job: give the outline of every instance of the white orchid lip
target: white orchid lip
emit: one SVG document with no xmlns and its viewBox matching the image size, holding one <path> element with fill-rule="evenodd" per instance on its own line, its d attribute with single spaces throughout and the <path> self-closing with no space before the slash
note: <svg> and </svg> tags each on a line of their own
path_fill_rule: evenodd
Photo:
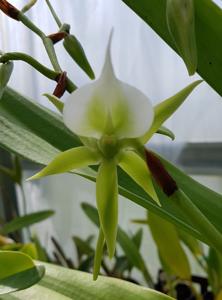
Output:
<svg viewBox="0 0 222 300">
<path fill-rule="evenodd" d="M 101 75 L 98 80 L 79 89 L 72 93 L 65 103 L 63 112 L 64 122 L 67 127 L 76 134 L 80 136 L 99 139 L 106 135 L 115 135 L 118 139 L 131 138 L 136 138 L 145 134 L 151 126 L 154 118 L 154 113 L 152 105 L 149 99 L 140 91 L 134 87 L 117 79 L 114 73 L 112 64 L 110 51 L 111 45 L 111 35 L 110 38 L 107 49 L 105 61 Z"/>
</svg>

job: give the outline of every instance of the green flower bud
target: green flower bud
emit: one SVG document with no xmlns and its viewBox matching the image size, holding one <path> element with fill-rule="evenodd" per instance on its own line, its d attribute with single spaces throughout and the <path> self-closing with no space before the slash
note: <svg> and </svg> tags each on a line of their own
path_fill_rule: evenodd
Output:
<svg viewBox="0 0 222 300">
<path fill-rule="evenodd" d="M 0 98 L 1 100 L 5 87 L 6 87 L 12 73 L 13 69 L 13 62 L 9 62 L 11 61 L 8 62 L 3 64 L 0 64 Z"/>
<path fill-rule="evenodd" d="M 194 5 L 193 0 L 167 0 L 167 6 L 166 11 L 167 23 L 169 31 L 173 39 L 178 51 L 180 55 L 184 61 L 188 70 L 189 75 L 193 75 L 196 71 L 197 67 L 197 51 L 195 33 L 195 26 Z"/>
<path fill-rule="evenodd" d="M 80 67 L 83 71 L 84 70 L 87 75 L 92 79 L 96 78 L 95 77 L 94 73 L 89 63 L 85 53 L 80 43 L 77 38 L 73 35 L 69 35 L 64 39 L 63 44 L 66 50 L 73 59 Z"/>
</svg>

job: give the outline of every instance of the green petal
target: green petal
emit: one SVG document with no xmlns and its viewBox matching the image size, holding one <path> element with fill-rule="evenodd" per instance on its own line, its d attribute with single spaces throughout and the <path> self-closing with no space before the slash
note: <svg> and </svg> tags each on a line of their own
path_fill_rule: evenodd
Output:
<svg viewBox="0 0 222 300">
<path fill-rule="evenodd" d="M 99 168 L 97 177 L 96 182 L 96 188 L 97 204 L 100 222 L 105 238 L 108 250 L 109 256 L 111 259 L 115 252 L 116 238 L 117 234 L 118 216 L 118 190 L 117 173 L 117 169 L 116 164 L 114 160 L 103 160 Z"/>
<path fill-rule="evenodd" d="M 59 100 L 60 99 L 55 96 L 50 94 L 44 93 L 46 94 L 42 94 L 47 97 L 50 102 L 56 107 L 58 111 L 62 113 L 63 112 L 64 104 L 63 102 Z"/>
<path fill-rule="evenodd" d="M 148 195 L 160 206 L 161 206 L 157 195 L 153 185 L 151 174 L 149 170 L 147 165 L 143 159 L 134 152 L 130 151 L 126 151 L 128 152 L 123 152 L 120 158 L 119 165 L 139 186 L 143 188 Z"/>
<path fill-rule="evenodd" d="M 195 32 L 194 7 L 193 0 L 167 0 L 166 15 L 168 28 L 172 38 L 177 48 L 180 55 L 184 61 L 186 65 L 189 75 L 193 75 L 196 71 L 197 67 L 197 52 Z"/>
<path fill-rule="evenodd" d="M 154 107 L 154 114 L 155 112 L 154 120 L 151 127 L 147 132 L 141 139 L 141 141 L 144 145 L 152 136 L 161 126 L 165 121 L 173 115 L 173 114 L 180 106 L 186 99 L 194 89 L 197 86 L 203 81 L 201 80 L 197 80 L 183 89 L 179 92 L 173 96 L 160 103 Z"/>
<path fill-rule="evenodd" d="M 100 227 L 96 248 L 94 260 L 93 275 L 93 280 L 97 280 L 100 270 L 100 268 L 102 260 L 104 245 L 105 241 L 103 232 L 101 228 Z"/>
<path fill-rule="evenodd" d="M 78 147 L 70 149 L 59 154 L 48 165 L 38 173 L 27 180 L 29 180 L 38 179 L 45 176 L 62 173 L 70 171 L 74 169 L 85 167 L 89 165 L 93 165 L 98 163 L 100 158 L 98 154 L 95 152 L 84 146 L 80 147 Z"/>
</svg>

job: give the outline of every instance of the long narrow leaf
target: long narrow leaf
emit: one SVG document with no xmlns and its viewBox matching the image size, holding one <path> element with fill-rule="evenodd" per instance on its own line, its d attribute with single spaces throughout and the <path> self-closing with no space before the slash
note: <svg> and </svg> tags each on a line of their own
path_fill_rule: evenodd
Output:
<svg viewBox="0 0 222 300">
<path fill-rule="evenodd" d="M 222 10 L 211 0 L 194 0 L 195 12 L 195 27 L 198 62 L 197 71 L 206 81 L 211 86 L 222 96 L 222 87 L 220 79 L 222 75 L 222 58 L 221 54 L 222 50 L 222 37 L 221 33 L 222 21 Z M 121 0 L 125 3 L 147 23 L 166 43 L 176 51 L 176 47 L 174 42 L 167 27 L 166 14 L 166 4 L 167 0 L 157 0 L 153 1 L 141 0 Z"/>
<path fill-rule="evenodd" d="M 21 229 L 40 222 L 45 220 L 54 215 L 54 211 L 50 210 L 46 210 L 48 211 L 44 211 L 28 214 L 27 215 L 20 217 L 18 217 L 14 219 L 10 222 L 6 223 L 0 230 L 1 234 L 6 234 L 14 232 Z"/>
<path fill-rule="evenodd" d="M 160 293 L 128 282 L 113 278 L 100 276 L 95 283 L 92 279 L 92 275 L 83 272 L 66 269 L 54 265 L 44 264 L 46 270 L 46 274 L 40 283 L 24 291 L 18 292 L 10 295 L 0 296 L 0 300 L 37 300 L 41 299 L 66 300 L 90 300 L 94 299 L 99 300 L 111 300 L 115 299 L 128 300 L 174 300 L 170 297 Z"/>
</svg>

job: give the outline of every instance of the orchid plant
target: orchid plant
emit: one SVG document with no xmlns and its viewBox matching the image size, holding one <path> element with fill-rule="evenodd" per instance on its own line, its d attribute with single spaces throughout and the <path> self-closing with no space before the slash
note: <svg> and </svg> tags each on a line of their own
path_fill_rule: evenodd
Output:
<svg viewBox="0 0 222 300">
<path fill-rule="evenodd" d="M 144 146 L 152 136 L 161 126 L 166 119 L 168 119 L 193 90 L 201 81 L 199 80 L 193 83 L 172 97 L 153 107 L 149 98 L 136 88 L 125 83 L 117 79 L 113 68 L 111 56 L 111 49 L 112 33 L 111 33 L 106 51 L 105 62 L 100 77 L 92 83 L 86 85 L 73 92 L 64 104 L 64 108 L 60 105 L 60 110 L 63 110 L 63 119 L 66 126 L 79 137 L 83 144 L 82 146 L 67 150 L 59 154 L 43 169 L 38 173 L 29 179 L 38 179 L 50 175 L 61 173 L 88 166 L 95 165 L 99 165 L 96 181 L 96 196 L 100 222 L 100 227 L 94 263 L 94 279 L 96 279 L 99 273 L 104 245 L 107 246 L 109 257 L 112 258 L 115 252 L 118 218 L 118 185 L 117 166 L 119 166 L 141 187 L 145 190 L 158 205 L 161 205 L 155 190 L 153 183 L 152 175 L 146 162 L 145 155 Z M 48 95 L 58 106 L 61 102 L 53 96 Z"/>
</svg>

